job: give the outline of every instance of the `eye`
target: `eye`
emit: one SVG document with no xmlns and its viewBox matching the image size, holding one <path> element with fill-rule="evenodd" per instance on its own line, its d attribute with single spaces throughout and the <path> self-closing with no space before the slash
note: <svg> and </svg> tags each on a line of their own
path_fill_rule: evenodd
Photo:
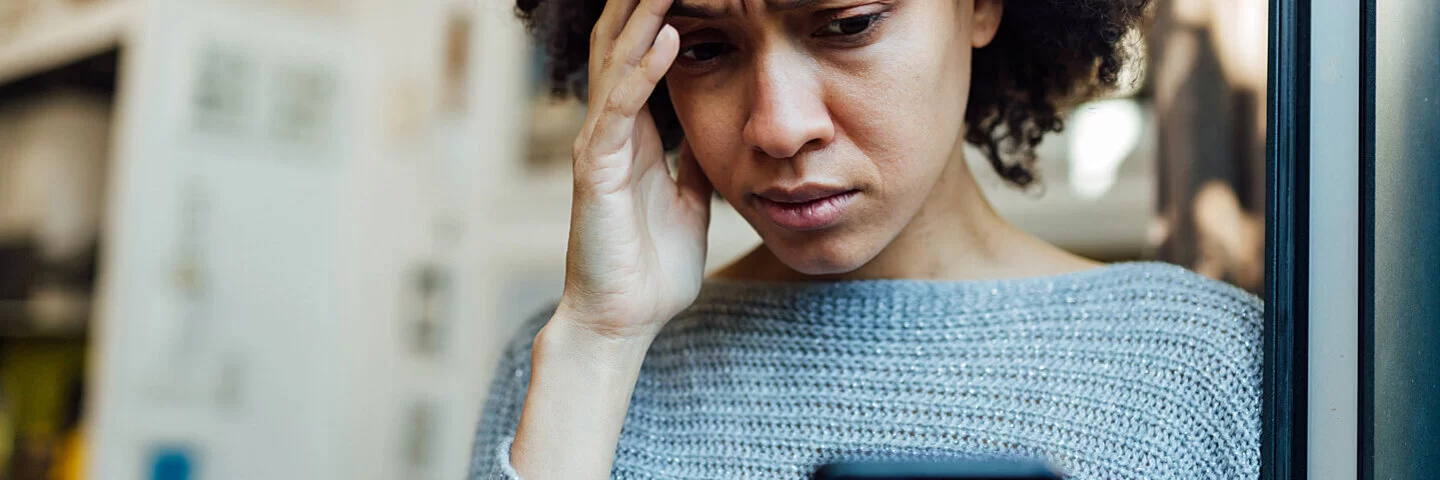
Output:
<svg viewBox="0 0 1440 480">
<path fill-rule="evenodd" d="M 732 46 L 728 44 L 716 42 L 707 42 L 694 44 L 680 49 L 679 56 L 693 62 L 705 62 L 711 60 L 727 53 L 733 50 Z"/>
<path fill-rule="evenodd" d="M 873 13 L 875 14 L 860 15 L 832 20 L 823 27 L 814 35 L 819 36 L 853 36 L 866 32 L 881 17 L 882 13 Z"/>
</svg>

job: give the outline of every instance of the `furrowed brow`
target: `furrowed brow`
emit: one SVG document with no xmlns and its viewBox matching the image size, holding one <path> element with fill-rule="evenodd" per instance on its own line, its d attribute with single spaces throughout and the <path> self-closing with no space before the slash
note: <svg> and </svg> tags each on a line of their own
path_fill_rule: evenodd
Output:
<svg viewBox="0 0 1440 480">
<path fill-rule="evenodd" d="M 728 8 L 705 5 L 700 5 L 684 2 L 675 2 L 667 13 L 666 17 L 676 17 L 706 19 L 722 18 L 728 14 Z M 820 0 L 766 0 L 767 10 L 775 12 L 803 9 L 816 3 Z"/>
<path fill-rule="evenodd" d="M 711 19 L 722 18 L 727 15 L 726 9 L 705 5 L 699 5 L 683 2 L 675 2 L 666 14 L 667 17 L 675 17 L 705 19 Z"/>
</svg>

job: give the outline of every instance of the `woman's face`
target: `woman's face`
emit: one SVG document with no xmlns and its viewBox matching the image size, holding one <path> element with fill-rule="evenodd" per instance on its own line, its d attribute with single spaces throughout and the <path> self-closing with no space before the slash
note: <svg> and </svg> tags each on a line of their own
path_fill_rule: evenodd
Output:
<svg viewBox="0 0 1440 480">
<path fill-rule="evenodd" d="M 1000 22 L 1000 0 L 676 0 L 668 20 L 681 33 L 680 55 L 666 77 L 670 95 L 692 151 L 716 190 L 756 229 L 770 250 L 790 268 L 808 275 L 843 273 L 862 267 L 890 244 L 917 215 L 926 205 L 936 187 L 947 183 L 946 167 L 960 147 L 963 117 L 969 88 L 971 49 L 989 42 Z"/>
</svg>

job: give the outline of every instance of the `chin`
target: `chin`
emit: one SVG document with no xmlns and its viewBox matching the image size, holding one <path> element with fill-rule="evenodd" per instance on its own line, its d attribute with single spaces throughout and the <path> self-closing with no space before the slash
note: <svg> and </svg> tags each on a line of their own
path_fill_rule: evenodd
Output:
<svg viewBox="0 0 1440 480">
<path fill-rule="evenodd" d="M 866 248 L 866 245 L 835 238 L 823 238 L 800 243 L 794 242 L 767 242 L 767 246 L 778 259 L 792 270 L 805 275 L 812 276 L 841 275 L 855 271 L 869 262 L 878 253 L 878 249 Z"/>
</svg>

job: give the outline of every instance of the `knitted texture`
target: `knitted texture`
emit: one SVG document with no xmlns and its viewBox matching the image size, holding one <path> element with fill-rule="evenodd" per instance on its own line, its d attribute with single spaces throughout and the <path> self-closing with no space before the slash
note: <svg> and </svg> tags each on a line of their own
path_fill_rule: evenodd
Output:
<svg viewBox="0 0 1440 480">
<path fill-rule="evenodd" d="M 774 283 L 707 279 L 696 302 L 666 325 L 645 357 L 619 441 L 611 476 L 623 479 L 803 479 L 822 463 L 841 459 L 933 456 L 1040 458 L 1074 479 L 1256 479 L 1259 469 L 1262 302 L 1251 294 L 1164 263 L 1117 264 L 1070 274 L 996 281 L 866 280 L 819 283 Z M 531 342 L 553 308 L 527 322 L 505 351 L 493 381 L 475 443 L 472 479 L 518 478 L 507 459 L 529 379 Z"/>
</svg>

